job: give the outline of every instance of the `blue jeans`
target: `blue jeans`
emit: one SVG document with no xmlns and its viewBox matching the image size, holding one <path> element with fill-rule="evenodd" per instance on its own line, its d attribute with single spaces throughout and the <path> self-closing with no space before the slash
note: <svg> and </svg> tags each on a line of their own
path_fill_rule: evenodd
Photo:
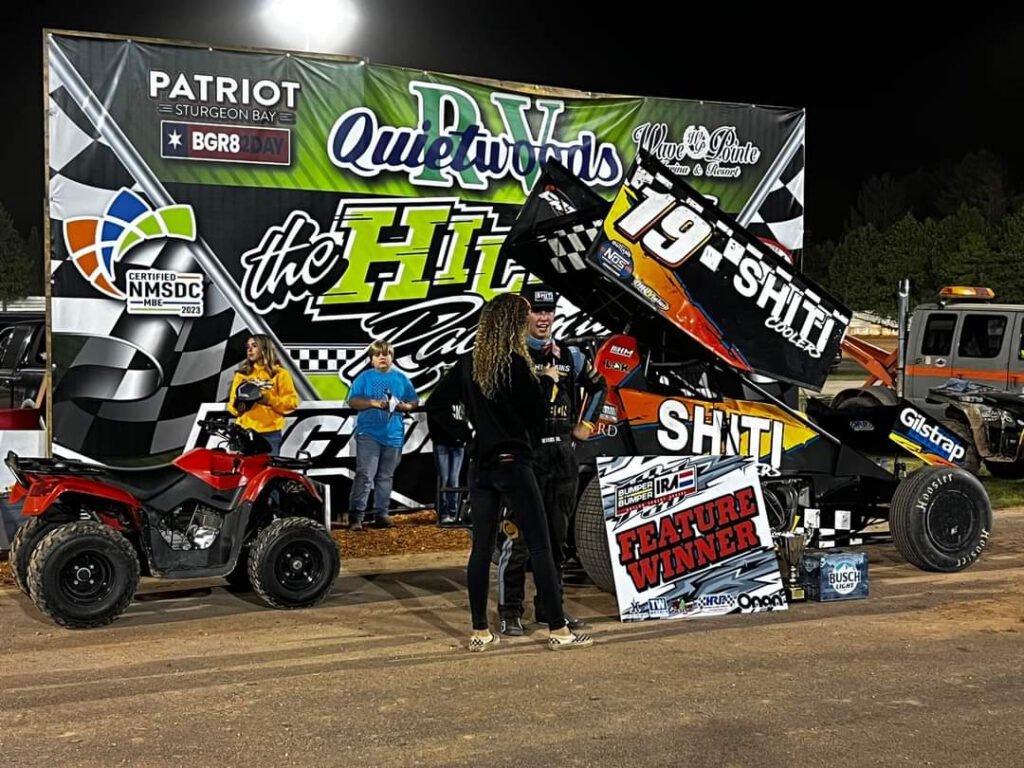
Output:
<svg viewBox="0 0 1024 768">
<path fill-rule="evenodd" d="M 273 456 L 280 456 L 280 450 L 283 440 L 283 435 L 281 430 L 276 430 L 271 432 L 265 432 L 260 434 L 270 443 L 270 454 Z"/>
<path fill-rule="evenodd" d="M 459 486 L 460 475 L 465 453 L 465 447 L 434 444 L 434 455 L 440 487 L 450 487 Z M 438 513 L 440 517 L 458 517 L 459 492 L 448 491 L 440 494 L 438 501 Z"/>
<path fill-rule="evenodd" d="M 386 446 L 365 435 L 356 435 L 356 470 L 349 501 L 349 518 L 350 522 L 363 520 L 372 486 L 374 503 L 373 514 L 378 517 L 386 516 L 392 489 L 394 472 L 400 462 L 402 450 L 401 446 Z"/>
</svg>

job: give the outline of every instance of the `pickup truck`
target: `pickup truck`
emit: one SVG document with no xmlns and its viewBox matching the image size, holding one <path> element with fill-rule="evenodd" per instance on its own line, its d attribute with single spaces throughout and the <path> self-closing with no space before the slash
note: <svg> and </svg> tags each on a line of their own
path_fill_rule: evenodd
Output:
<svg viewBox="0 0 1024 768">
<path fill-rule="evenodd" d="M 26 399 L 34 399 L 43 380 L 46 370 L 46 352 L 45 321 L 41 319 L 19 319 L 8 325 L 0 328 L 0 408 L 19 408 Z"/>
</svg>

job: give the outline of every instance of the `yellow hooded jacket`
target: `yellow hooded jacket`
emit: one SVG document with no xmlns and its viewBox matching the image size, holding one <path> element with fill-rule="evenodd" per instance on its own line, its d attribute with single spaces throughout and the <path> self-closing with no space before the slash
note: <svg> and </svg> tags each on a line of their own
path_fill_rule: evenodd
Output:
<svg viewBox="0 0 1024 768">
<path fill-rule="evenodd" d="M 239 425 L 263 433 L 282 430 L 285 423 L 284 416 L 298 408 L 299 399 L 291 377 L 287 370 L 279 366 L 272 377 L 269 372 L 262 364 L 254 364 L 252 374 L 246 375 L 239 371 L 235 373 L 230 390 L 228 401 L 228 410 L 235 416 Z M 272 382 L 272 386 L 264 391 L 263 399 L 248 410 L 240 415 L 234 406 L 235 395 L 239 385 L 245 381 Z"/>
</svg>

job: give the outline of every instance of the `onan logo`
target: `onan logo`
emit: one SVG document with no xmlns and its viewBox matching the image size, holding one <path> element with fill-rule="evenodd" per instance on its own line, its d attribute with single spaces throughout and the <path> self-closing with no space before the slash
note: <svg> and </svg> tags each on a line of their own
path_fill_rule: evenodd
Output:
<svg viewBox="0 0 1024 768">
<path fill-rule="evenodd" d="M 193 242 L 197 238 L 194 212 L 190 205 L 173 205 L 153 209 L 139 196 L 127 188 L 122 188 L 109 204 L 101 217 L 74 217 L 64 221 L 63 230 L 65 244 L 77 269 L 99 292 L 113 299 L 125 299 L 125 293 L 115 285 L 115 265 L 133 248 L 146 241 L 170 238 Z"/>
<path fill-rule="evenodd" d="M 364 106 L 351 108 L 336 119 L 327 138 L 327 153 L 333 165 L 364 177 L 374 177 L 385 172 L 405 172 L 413 185 L 449 188 L 456 185 L 464 189 L 487 190 L 491 179 L 516 178 L 526 194 L 533 187 L 544 161 L 554 158 L 587 183 L 614 187 L 622 177 L 623 167 L 614 144 L 598 141 L 593 131 L 580 131 L 571 142 L 556 139 L 557 118 L 566 109 L 563 100 L 534 98 L 525 95 L 494 92 L 489 97 L 504 130 L 494 135 L 485 126 L 494 121 L 484 118 L 480 105 L 471 93 L 451 85 L 413 81 L 407 86 L 417 101 L 418 113 L 414 127 L 382 124 L 374 110 Z"/>
<path fill-rule="evenodd" d="M 780 591 L 774 594 L 765 596 L 753 596 L 745 593 L 741 594 L 737 597 L 737 603 L 740 608 L 744 610 L 750 609 L 757 610 L 772 610 L 776 608 L 786 608 L 787 604 L 783 595 Z"/>
</svg>

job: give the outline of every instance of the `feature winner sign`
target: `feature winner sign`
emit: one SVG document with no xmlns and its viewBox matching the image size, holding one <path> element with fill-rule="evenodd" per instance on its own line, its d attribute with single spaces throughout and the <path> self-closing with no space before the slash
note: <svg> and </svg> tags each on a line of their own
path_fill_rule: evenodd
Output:
<svg viewBox="0 0 1024 768">
<path fill-rule="evenodd" d="M 787 608 L 755 463 L 742 457 L 622 457 L 598 459 L 599 481 L 620 616 L 623 621 L 704 616 L 777 610 Z"/>
</svg>

